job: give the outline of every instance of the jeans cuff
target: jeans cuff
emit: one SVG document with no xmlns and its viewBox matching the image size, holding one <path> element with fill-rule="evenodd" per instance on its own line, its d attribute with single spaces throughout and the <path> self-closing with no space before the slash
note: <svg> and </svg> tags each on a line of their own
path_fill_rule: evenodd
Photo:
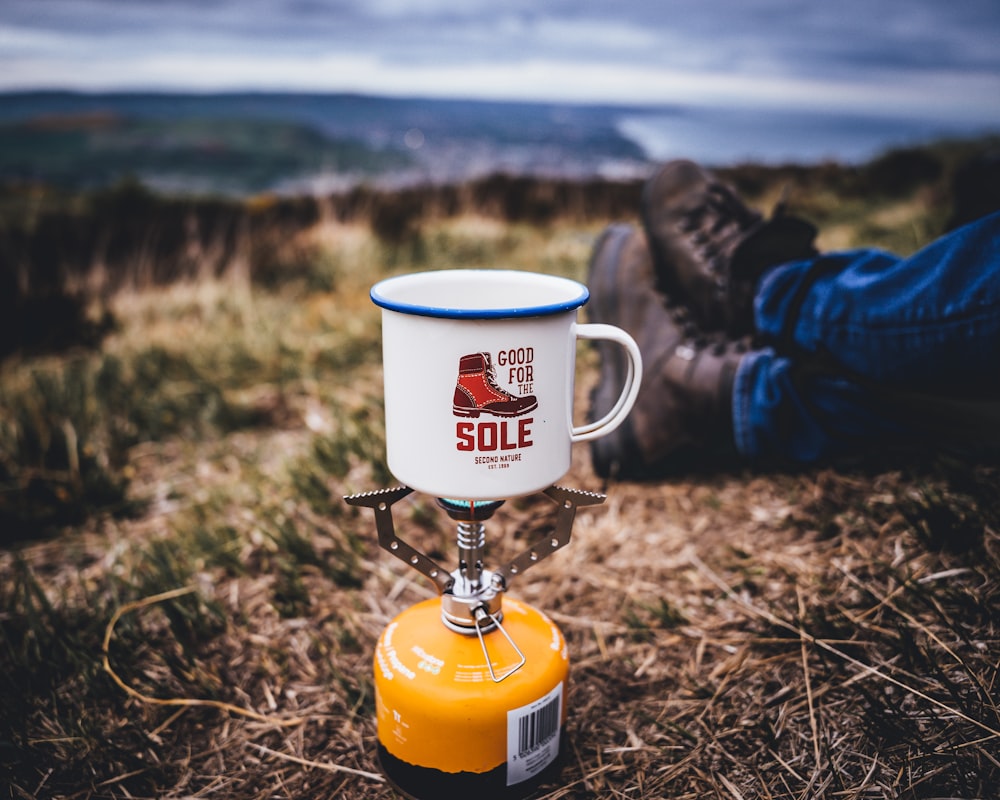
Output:
<svg viewBox="0 0 1000 800">
<path fill-rule="evenodd" d="M 772 358 L 773 352 L 769 349 L 751 351 L 739 363 L 734 377 L 732 397 L 732 415 L 734 440 L 738 453 L 747 458 L 752 458 L 760 451 L 750 419 L 754 377 L 758 361 L 763 358 Z"/>
</svg>

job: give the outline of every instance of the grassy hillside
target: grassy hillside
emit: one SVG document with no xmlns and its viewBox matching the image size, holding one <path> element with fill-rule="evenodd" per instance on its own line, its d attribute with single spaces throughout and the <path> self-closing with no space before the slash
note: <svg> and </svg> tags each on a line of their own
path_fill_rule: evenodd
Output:
<svg viewBox="0 0 1000 800">
<path fill-rule="evenodd" d="M 37 264 L 51 263 L 51 292 L 20 295 L 56 319 L 79 314 L 61 342 L 17 343 L 0 365 L 0 675 L 0 795 L 13 798 L 392 797 L 375 764 L 371 657 L 376 637 L 395 613 L 434 593 L 426 581 L 377 548 L 372 518 L 343 504 L 342 495 L 392 485 L 384 460 L 379 318 L 366 293 L 374 280 L 399 272 L 457 266 L 510 267 L 583 278 L 591 245 L 607 220 L 634 217 L 636 185 L 586 186 L 496 178 L 482 183 L 388 195 L 368 191 L 309 202 L 259 198 L 248 204 L 167 200 L 129 186 L 101 196 L 39 196 L 31 214 L 21 202 L 6 218 L 4 245 L 34 282 Z M 518 580 L 513 593 L 551 614 L 568 638 L 572 663 L 567 750 L 559 779 L 539 793 L 547 798 L 989 797 L 1000 783 L 1000 720 L 996 692 L 1000 654 L 1000 507 L 996 464 L 952 456 L 870 453 L 855 461 L 793 472 L 697 474 L 653 484 L 600 483 L 580 447 L 564 485 L 609 493 L 605 505 L 580 512 L 571 545 Z M 824 248 L 869 243 L 910 251 L 930 240 L 948 221 L 956 156 L 952 150 L 901 156 L 908 168 L 737 169 L 728 174 L 763 208 L 782 196 L 821 225 Z M 549 503 L 530 499 L 507 503 L 487 527 L 488 564 L 497 564 L 552 524 Z M 452 565 L 455 529 L 428 497 L 400 503 L 396 524 L 404 537 Z M 581 351 L 577 405 L 581 413 L 596 375 L 594 354 Z"/>
<path fill-rule="evenodd" d="M 410 161 L 401 149 L 375 149 L 357 140 L 328 138 L 312 127 L 291 122 L 203 117 L 174 119 L 131 119 L 108 112 L 90 114 L 41 116 L 28 121 L 0 124 L 0 183 L 41 183 L 70 189 L 103 188 L 129 177 L 142 180 L 145 184 L 187 193 L 209 192 L 241 195 L 270 189 L 286 181 L 326 172 L 362 176 L 405 167 Z"/>
<path fill-rule="evenodd" d="M 497 174 L 460 184 L 420 185 L 393 191 L 361 185 L 344 192 L 314 197 L 280 197 L 264 194 L 244 200 L 188 195 L 160 195 L 132 179 L 93 192 L 70 192 L 42 182 L 8 186 L 0 191 L 0 355 L 18 350 L 32 352 L 97 338 L 110 322 L 99 306 L 122 288 L 142 289 L 220 275 L 237 265 L 255 286 L 266 289 L 283 283 L 309 281 L 329 255 L 329 242 L 316 232 L 326 225 L 360 226 L 393 251 L 392 259 L 407 259 L 418 265 L 440 257 L 453 262 L 466 257 L 465 251 L 449 251 L 447 241 L 435 242 L 437 225 L 467 217 L 543 229 L 563 225 L 591 227 L 609 219 L 634 218 L 642 181 L 561 180 Z M 996 139 L 967 142 L 944 142 L 924 148 L 891 152 L 869 164 L 769 167 L 746 165 L 721 171 L 753 202 L 766 210 L 783 199 L 821 227 L 824 248 L 872 245 L 909 253 L 955 222 L 955 215 L 968 219 L 1000 204 Z"/>
</svg>

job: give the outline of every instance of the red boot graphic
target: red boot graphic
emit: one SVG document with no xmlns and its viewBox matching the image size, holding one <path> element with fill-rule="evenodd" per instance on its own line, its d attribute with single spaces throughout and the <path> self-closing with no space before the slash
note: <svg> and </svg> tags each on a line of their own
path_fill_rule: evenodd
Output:
<svg viewBox="0 0 1000 800">
<path fill-rule="evenodd" d="M 491 358 L 489 352 L 479 352 L 460 357 L 458 377 L 453 402 L 453 412 L 456 416 L 477 418 L 482 411 L 501 417 L 513 417 L 523 415 L 537 408 L 537 398 L 533 395 L 518 397 L 513 395 L 497 386 Z"/>
</svg>

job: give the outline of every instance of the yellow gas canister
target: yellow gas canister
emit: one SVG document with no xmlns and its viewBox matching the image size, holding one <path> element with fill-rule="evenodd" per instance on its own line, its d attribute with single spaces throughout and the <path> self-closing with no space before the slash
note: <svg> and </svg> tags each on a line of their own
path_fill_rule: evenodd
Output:
<svg viewBox="0 0 1000 800">
<path fill-rule="evenodd" d="M 384 773 L 400 791 L 416 799 L 458 797 L 458 792 L 470 791 L 475 798 L 521 798 L 556 771 L 562 741 L 569 662 L 565 640 L 555 624 L 535 608 L 508 597 L 504 599 L 502 619 L 487 618 L 477 632 L 459 632 L 443 624 L 441 599 L 429 599 L 402 612 L 385 628 L 376 647 L 374 660 L 379 758 Z"/>
<path fill-rule="evenodd" d="M 494 571 L 483 567 L 485 544 L 484 523 L 504 501 L 473 501 L 437 498 L 437 504 L 457 522 L 458 567 L 450 572 L 396 535 L 391 508 L 413 491 L 407 487 L 379 490 L 345 497 L 349 504 L 373 509 L 380 546 L 433 581 L 440 595 L 407 608 L 387 625 L 376 644 L 374 664 L 377 722 L 377 752 L 382 771 L 401 793 L 417 800 L 448 800 L 468 795 L 476 800 L 508 800 L 525 797 L 558 771 L 566 716 L 569 662 L 565 640 L 554 622 L 532 606 L 505 596 L 513 579 L 568 543 L 577 507 L 603 502 L 604 495 L 552 486 L 543 493 L 559 505 L 553 530 Z"/>
</svg>

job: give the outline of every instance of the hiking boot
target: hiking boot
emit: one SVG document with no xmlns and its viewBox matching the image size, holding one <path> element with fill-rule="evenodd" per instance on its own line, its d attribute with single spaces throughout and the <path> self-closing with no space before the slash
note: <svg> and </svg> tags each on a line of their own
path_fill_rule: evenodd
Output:
<svg viewBox="0 0 1000 800">
<path fill-rule="evenodd" d="M 455 416 L 478 418 L 482 412 L 501 417 L 513 417 L 528 413 L 537 407 L 537 399 L 535 395 L 515 396 L 501 388 L 497 384 L 490 354 L 486 351 L 462 356 L 459 361 L 459 371 L 453 398 L 453 412 Z"/>
<path fill-rule="evenodd" d="M 732 426 L 732 382 L 746 343 L 728 341 L 721 334 L 710 337 L 701 333 L 684 307 L 672 304 L 655 286 L 651 255 L 643 233 L 635 226 L 619 224 L 608 227 L 595 244 L 589 267 L 589 320 L 612 324 L 624 329 L 636 340 L 643 358 L 643 373 L 637 400 L 627 420 L 614 432 L 591 443 L 591 455 L 595 471 L 600 477 L 651 478 L 690 464 L 689 458 L 735 456 Z M 601 362 L 599 382 L 591 394 L 590 419 L 598 419 L 611 409 L 624 383 L 628 363 L 616 345 L 598 341 Z"/>
<path fill-rule="evenodd" d="M 641 204 L 641 215 L 655 263 L 657 284 L 662 291 L 675 294 L 687 304 L 705 331 L 722 330 L 735 338 L 753 332 L 753 300 L 760 277 L 773 266 L 814 256 L 818 253 L 813 244 L 817 231 L 809 222 L 786 214 L 783 203 L 778 205 L 770 219 L 747 207 L 732 188 L 691 161 L 678 160 L 667 163 L 645 184 Z"/>
</svg>

